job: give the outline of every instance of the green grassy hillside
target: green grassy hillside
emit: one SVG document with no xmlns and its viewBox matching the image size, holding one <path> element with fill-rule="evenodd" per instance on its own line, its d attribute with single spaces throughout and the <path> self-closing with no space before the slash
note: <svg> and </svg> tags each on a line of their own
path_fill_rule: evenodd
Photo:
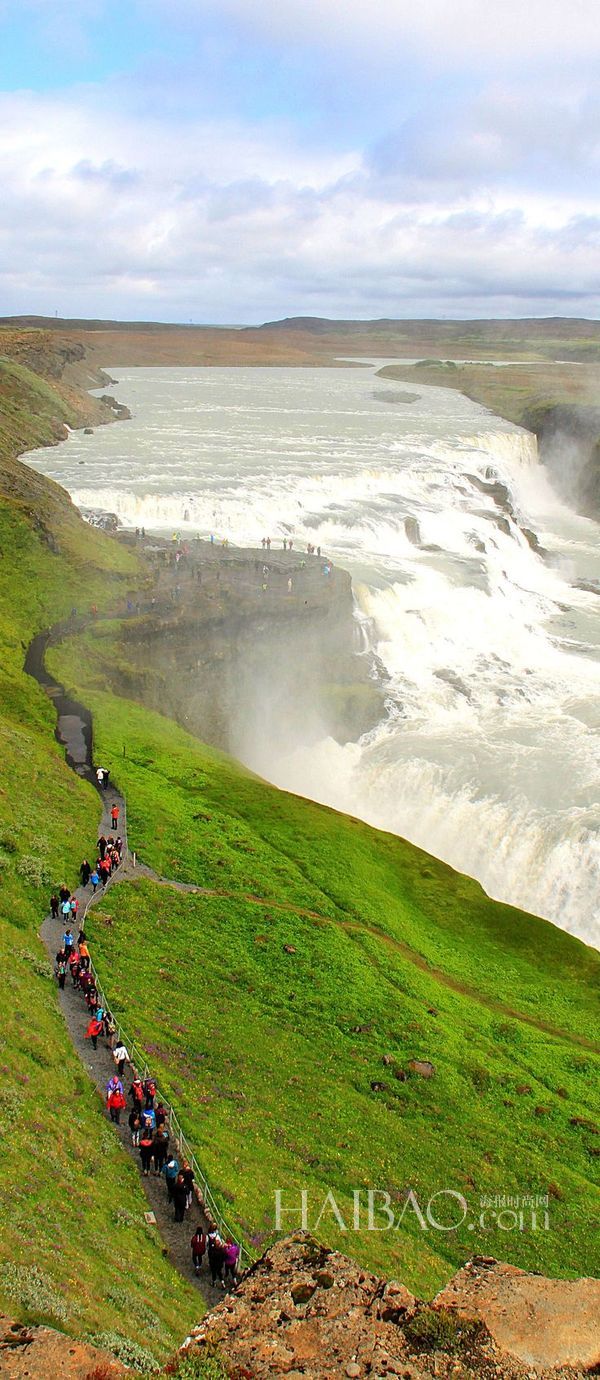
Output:
<svg viewBox="0 0 600 1380">
<path fill-rule="evenodd" d="M 105 691 L 118 647 L 106 622 L 50 653 L 53 667 L 93 708 L 100 752 L 127 793 L 131 844 L 161 873 L 219 894 L 188 894 L 144 880 L 114 888 L 91 920 L 95 956 L 126 1027 L 144 1044 L 162 1082 L 179 1106 L 224 1209 L 258 1247 L 273 1234 L 273 1192 L 309 1190 L 309 1225 L 313 1228 L 328 1189 L 350 1226 L 353 1192 L 370 1187 L 387 1191 L 397 1216 L 409 1202 L 400 1231 L 340 1231 L 327 1211 L 316 1230 L 354 1255 L 429 1294 L 466 1256 L 480 1250 L 553 1274 L 600 1273 L 598 1242 L 598 955 L 545 923 L 488 900 L 477 885 L 401 841 L 270 787 L 166 720 Z M 49 701 L 22 670 L 26 644 L 37 630 L 93 603 L 111 611 L 147 577 L 133 554 L 84 524 L 61 489 L 15 461 L 15 450 L 55 437 L 69 400 L 20 361 L 0 359 L 0 957 L 4 979 L 0 1104 L 5 1172 L 0 1190 L 0 1308 L 23 1319 L 46 1320 L 73 1333 L 110 1336 L 164 1357 L 198 1316 L 199 1298 L 172 1271 L 143 1215 L 145 1204 L 137 1174 L 113 1137 L 96 1094 L 71 1048 L 38 932 L 50 886 L 70 881 L 97 832 L 98 798 L 64 764 Z M 549 1193 L 549 1222 L 533 1232 L 528 1207 L 522 1225 L 500 1230 L 482 1198 Z M 431 1195 L 449 1190 L 468 1199 L 468 1217 L 458 1231 L 441 1231 L 415 1215 L 411 1190 L 424 1214 Z M 413 1060 L 432 1061 L 429 1079 L 410 1068 Z M 433 1206 L 440 1222 L 446 1211 L 457 1199 L 441 1198 Z"/>
<path fill-rule="evenodd" d="M 216 896 L 192 895 L 144 880 L 114 888 L 92 924 L 95 952 L 126 1027 L 145 1046 L 162 1082 L 179 1106 L 222 1205 L 248 1237 L 262 1243 L 272 1234 L 275 1188 L 296 1195 L 308 1188 L 311 1226 L 330 1188 L 347 1224 L 352 1223 L 352 1190 L 384 1189 L 399 1214 L 412 1188 L 424 1211 L 432 1194 L 450 1190 L 468 1199 L 468 1216 L 458 1231 L 438 1231 L 408 1208 L 399 1232 L 340 1232 L 327 1212 L 318 1231 L 373 1267 L 394 1273 L 426 1295 L 441 1284 L 468 1255 L 480 1251 L 555 1275 L 600 1272 L 596 1222 L 600 1202 L 597 1116 L 600 1055 L 598 1000 L 599 955 L 544 921 L 487 899 L 479 885 L 402 841 L 317 805 L 276 791 L 160 716 L 105 692 L 114 646 L 100 628 L 51 652 L 50 666 L 92 706 L 99 746 L 127 795 L 131 844 L 158 873 L 222 893 Z M 527 1206 L 523 1223 L 498 1229 L 484 1200 L 497 1195 L 549 1195 L 549 1225 L 533 1228 Z M 410 1070 L 412 1060 L 433 1062 L 432 1078 Z"/>
<path fill-rule="evenodd" d="M 85 379 L 88 387 L 95 381 L 90 370 L 81 363 L 85 352 L 77 343 L 41 330 L 12 330 L 0 327 L 0 456 L 3 460 L 40 446 L 53 444 L 66 436 L 65 426 L 73 427 L 110 421 L 112 415 L 102 402 L 68 383 L 64 376 L 67 369 L 70 377 L 79 369 L 90 377 Z"/>
<path fill-rule="evenodd" d="M 47 1321 L 74 1334 L 107 1334 L 117 1346 L 119 1338 L 165 1357 L 198 1313 L 199 1300 L 163 1258 L 161 1244 L 142 1218 L 146 1205 L 135 1168 L 123 1153 L 105 1118 L 103 1108 L 72 1047 L 58 1008 L 55 985 L 38 933 L 51 887 L 65 879 L 74 886 L 78 865 L 96 836 L 99 812 L 96 793 L 69 770 L 54 739 L 54 714 L 44 694 L 22 670 L 25 647 L 34 632 L 78 607 L 97 601 L 108 608 L 143 576 L 135 560 L 115 543 L 84 525 L 63 491 L 2 453 L 0 457 L 0 944 L 3 992 L 0 1067 L 0 1118 L 3 1164 L 0 1193 L 0 1307 L 17 1318 Z"/>
</svg>

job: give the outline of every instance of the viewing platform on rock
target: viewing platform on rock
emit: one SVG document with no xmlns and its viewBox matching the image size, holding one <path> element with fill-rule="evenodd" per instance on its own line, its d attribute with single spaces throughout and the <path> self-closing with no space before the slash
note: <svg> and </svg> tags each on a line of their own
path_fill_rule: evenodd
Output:
<svg viewBox="0 0 600 1380">
<path fill-rule="evenodd" d="M 167 608 L 171 617 L 179 608 L 186 617 L 192 611 L 201 619 L 242 614 L 277 613 L 283 616 L 326 611 L 343 604 L 351 608 L 352 584 L 349 573 L 336 565 L 328 555 L 307 552 L 306 547 L 284 550 L 280 544 L 267 549 L 261 545 L 246 547 L 194 537 L 174 539 L 149 531 L 144 533 L 121 529 L 117 534 L 120 541 L 139 550 L 153 569 L 153 583 L 136 603 L 136 611 L 161 613 Z"/>
</svg>

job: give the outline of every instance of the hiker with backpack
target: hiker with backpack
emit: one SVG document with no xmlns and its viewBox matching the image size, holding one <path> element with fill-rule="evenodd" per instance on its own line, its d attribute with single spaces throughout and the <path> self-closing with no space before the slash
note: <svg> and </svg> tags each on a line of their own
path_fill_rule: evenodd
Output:
<svg viewBox="0 0 600 1380">
<path fill-rule="evenodd" d="M 232 1287 L 235 1287 L 240 1255 L 240 1247 L 234 1242 L 232 1238 L 228 1238 L 224 1247 L 224 1277 L 225 1283 L 230 1282 Z"/>
<path fill-rule="evenodd" d="M 169 1134 L 164 1125 L 154 1130 L 153 1143 L 153 1151 L 154 1169 L 155 1175 L 161 1174 L 163 1166 L 167 1159 L 169 1144 Z"/>
<path fill-rule="evenodd" d="M 173 1152 L 168 1154 L 165 1164 L 164 1164 L 160 1173 L 164 1174 L 167 1191 L 167 1200 L 170 1204 L 173 1200 L 173 1192 L 175 1183 L 179 1173 L 179 1164 L 177 1159 Z"/>
<path fill-rule="evenodd" d="M 134 1075 L 130 1089 L 130 1095 L 134 1104 L 141 1116 L 141 1111 L 144 1100 L 144 1094 L 142 1081 L 137 1074 Z"/>
<path fill-rule="evenodd" d="M 133 1147 L 139 1148 L 141 1129 L 141 1121 L 139 1112 L 135 1106 L 134 1106 L 128 1117 L 128 1123 L 131 1134 L 131 1142 Z"/>
<path fill-rule="evenodd" d="M 140 1134 L 139 1143 L 139 1149 L 142 1166 L 142 1172 L 144 1177 L 148 1177 L 151 1166 L 153 1151 L 153 1135 L 151 1129 L 143 1127 Z"/>
<path fill-rule="evenodd" d="M 97 1040 L 102 1031 L 102 1021 L 98 1020 L 96 1016 L 93 1014 L 89 1021 L 85 1034 L 85 1039 L 90 1038 L 94 1050 L 97 1050 Z"/>
<path fill-rule="evenodd" d="M 194 1172 L 190 1165 L 188 1160 L 184 1158 L 182 1166 L 182 1173 L 186 1189 L 186 1203 L 185 1205 L 187 1210 L 191 1209 L 193 1194 L 193 1186 L 195 1179 Z"/>
<path fill-rule="evenodd" d="M 200 1226 L 198 1227 L 191 1239 L 192 1262 L 195 1274 L 199 1276 L 202 1266 L 203 1260 L 206 1250 L 206 1237 Z"/>
<path fill-rule="evenodd" d="M 225 1254 L 224 1246 L 221 1237 L 216 1229 L 208 1233 L 208 1261 L 211 1274 L 211 1282 L 214 1288 L 218 1282 L 224 1288 L 223 1273 Z"/>
<path fill-rule="evenodd" d="M 111 1121 L 117 1125 L 120 1125 L 120 1116 L 126 1105 L 126 1100 L 122 1088 L 122 1084 L 118 1087 L 110 1091 L 107 1098 L 107 1105 Z"/>
</svg>

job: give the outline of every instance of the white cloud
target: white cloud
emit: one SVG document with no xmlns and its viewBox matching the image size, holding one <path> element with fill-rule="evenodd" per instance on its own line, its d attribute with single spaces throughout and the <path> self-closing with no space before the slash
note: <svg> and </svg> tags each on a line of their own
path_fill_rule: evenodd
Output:
<svg viewBox="0 0 600 1380">
<path fill-rule="evenodd" d="M 0 151 L 0 286 L 5 312 L 59 310 L 62 314 L 193 318 L 197 320 L 258 320 L 298 311 L 348 315 L 502 314 L 557 311 L 593 315 L 600 310 L 600 200 L 593 180 L 561 197 L 560 185 L 597 156 L 598 113 L 576 90 L 547 101 L 539 91 L 535 121 L 519 88 L 499 87 L 461 104 L 444 121 L 432 114 L 382 141 L 364 157 L 358 149 L 331 152 L 285 125 L 189 120 L 178 122 L 135 113 L 134 93 L 115 82 L 104 90 L 88 86 L 62 96 L 4 95 L 0 100 L 3 139 Z M 551 142 L 559 111 L 565 136 Z"/>
<path fill-rule="evenodd" d="M 445 68 L 448 64 L 465 66 L 475 60 L 496 65 L 500 60 L 517 66 L 550 58 L 561 63 L 567 58 L 588 58 L 600 50 L 597 0 L 525 0 L 400 0 L 307 0 L 241 0 L 145 0 L 151 9 L 200 27 L 208 15 L 217 13 L 245 26 L 246 30 L 288 48 L 299 43 L 311 48 L 326 45 L 330 61 L 335 62 L 336 53 L 352 47 L 367 61 L 370 55 L 392 61 L 407 53 L 418 55 L 432 68 Z"/>
</svg>

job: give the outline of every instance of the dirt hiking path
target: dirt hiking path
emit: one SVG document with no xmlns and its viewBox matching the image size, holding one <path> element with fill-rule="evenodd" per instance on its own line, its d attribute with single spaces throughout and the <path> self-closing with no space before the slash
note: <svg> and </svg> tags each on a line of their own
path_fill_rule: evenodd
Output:
<svg viewBox="0 0 600 1380">
<path fill-rule="evenodd" d="M 190 1239 L 198 1225 L 206 1232 L 209 1223 L 195 1195 L 182 1223 L 175 1223 L 173 1209 L 168 1203 L 165 1179 L 152 1173 L 147 1177 L 140 1177 L 150 1209 L 154 1213 L 157 1229 L 165 1245 L 165 1251 L 174 1266 L 204 1297 L 208 1306 L 214 1306 L 223 1296 L 223 1290 L 211 1286 L 206 1255 L 202 1273 L 197 1277 L 192 1270 Z M 53 701 L 57 715 L 56 737 L 65 747 L 68 763 L 77 774 L 90 782 L 98 789 L 93 763 L 92 722 L 89 710 L 66 695 L 62 686 L 51 677 L 44 666 L 44 654 L 49 636 L 43 633 L 31 644 L 24 667 L 43 687 Z M 96 1052 L 84 1035 L 90 1016 L 82 992 L 73 987 L 68 975 L 64 991 L 58 991 L 59 1003 L 74 1047 L 85 1069 L 105 1103 L 107 1082 L 115 1071 L 114 1060 L 105 1040 L 100 1036 Z M 112 807 L 117 805 L 119 812 L 117 832 L 123 840 L 123 856 L 127 859 L 127 821 L 125 800 L 113 784 L 105 790 L 98 790 L 101 808 L 98 836 L 114 834 L 111 817 Z M 40 934 L 52 966 L 62 945 L 64 921 L 47 916 L 41 927 Z M 122 1125 L 113 1127 L 125 1151 L 134 1161 L 141 1176 L 140 1150 L 132 1146 L 127 1119 L 132 1106 L 129 1098 L 127 1108 L 122 1114 Z M 95 897 L 90 882 L 86 887 L 80 886 L 73 892 L 81 903 L 77 922 L 84 927 L 85 911 L 105 894 L 106 889 L 99 886 Z M 132 1065 L 127 1065 L 123 1080 L 126 1095 L 132 1075 Z M 90 859 L 95 860 L 96 839 L 90 841 Z M 119 878 L 120 868 L 113 878 Z"/>
</svg>

